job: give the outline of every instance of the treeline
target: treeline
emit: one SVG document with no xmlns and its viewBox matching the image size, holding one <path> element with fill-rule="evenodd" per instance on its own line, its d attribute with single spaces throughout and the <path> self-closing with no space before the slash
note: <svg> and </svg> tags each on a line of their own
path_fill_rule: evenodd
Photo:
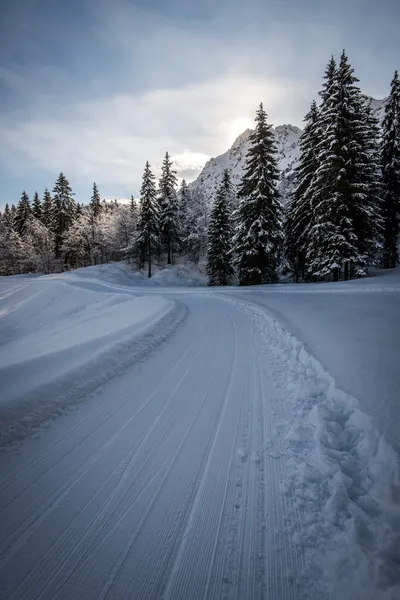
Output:
<svg viewBox="0 0 400 600">
<path fill-rule="evenodd" d="M 142 189 L 143 195 L 138 205 L 132 195 L 129 203 L 102 200 L 97 185 L 93 183 L 93 194 L 87 206 L 76 202 L 68 178 L 61 172 L 51 193 L 46 189 L 42 199 L 35 193 L 32 202 L 25 190 L 16 206 L 7 204 L 0 218 L 0 275 L 9 275 L 40 272 L 45 274 L 124 259 L 135 260 L 141 269 L 149 258 L 146 245 L 146 234 L 149 230 L 145 187 Z M 151 237 L 151 245 L 160 261 L 166 252 L 168 262 L 172 263 L 175 253 L 184 251 L 194 263 L 198 262 L 206 246 L 207 205 L 200 192 L 190 193 L 187 184 L 183 181 L 177 193 L 176 188 L 176 174 L 171 168 L 172 164 L 167 152 L 164 162 L 163 175 L 160 181 L 159 191 L 155 192 L 157 219 L 157 234 Z M 152 177 L 148 167 L 146 176 Z"/>
<path fill-rule="evenodd" d="M 207 257 L 207 272 L 209 285 L 276 283 L 280 271 L 293 274 L 295 281 L 319 281 L 329 278 L 336 280 L 365 275 L 371 264 L 393 269 L 398 262 L 398 248 L 400 201 L 400 86 L 397 71 L 394 75 L 382 125 L 373 116 L 370 104 L 362 94 L 344 51 L 338 66 L 332 56 L 325 73 L 318 106 L 315 100 L 305 118 L 305 127 L 301 137 L 300 158 L 295 174 L 295 186 L 289 206 L 284 211 L 277 189 L 279 173 L 273 132 L 262 104 L 257 112 L 255 128 L 250 137 L 250 145 L 242 181 L 236 188 L 231 184 L 229 172 L 225 171 L 210 212 L 202 192 L 190 189 L 184 180 L 178 190 L 176 173 L 170 158 L 166 152 L 158 187 L 149 163 L 145 165 L 139 203 L 132 198 L 129 205 L 102 201 L 95 183 L 89 205 L 76 204 L 68 180 L 61 173 L 51 193 L 46 190 L 42 200 L 35 194 L 32 204 L 24 191 L 17 206 L 6 206 L 0 218 L 0 273 L 50 272 L 127 258 L 136 262 L 139 269 L 147 265 L 149 277 L 154 259 L 172 264 L 179 252 L 197 264 L 202 256 Z"/>
<path fill-rule="evenodd" d="M 232 212 L 226 209 L 230 205 L 226 173 L 216 199 L 209 228 L 208 273 L 210 285 L 223 285 L 234 280 L 235 273 L 239 285 L 277 282 L 279 267 L 284 272 L 293 274 L 295 281 L 346 280 L 367 274 L 370 264 L 392 269 L 398 262 L 399 217 L 400 211 L 400 85 L 397 70 L 392 81 L 390 94 L 385 105 L 385 114 L 381 128 L 373 115 L 370 103 L 363 95 L 344 51 L 338 66 L 332 56 L 325 72 L 319 107 L 314 100 L 305 119 L 305 127 L 301 137 L 300 160 L 295 172 L 295 186 L 291 201 L 284 213 L 276 188 L 278 170 L 273 135 L 262 105 L 257 113 L 255 130 L 251 135 L 244 175 L 237 189 L 238 208 Z"/>
</svg>

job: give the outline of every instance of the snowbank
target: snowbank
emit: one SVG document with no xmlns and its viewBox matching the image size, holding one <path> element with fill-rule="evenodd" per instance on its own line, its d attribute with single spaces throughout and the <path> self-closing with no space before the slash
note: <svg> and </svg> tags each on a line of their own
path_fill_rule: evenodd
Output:
<svg viewBox="0 0 400 600">
<path fill-rule="evenodd" d="M 358 400 L 362 409 L 374 419 L 375 423 L 396 451 L 400 453 L 400 380 L 398 359 L 400 352 L 400 268 L 389 271 L 377 271 L 375 277 L 332 284 L 263 286 L 245 289 L 235 288 L 218 291 L 233 297 L 241 297 L 254 304 L 261 306 L 280 322 L 298 339 L 305 343 L 309 351 L 335 379 L 340 387 Z"/>
<path fill-rule="evenodd" d="M 70 404 L 80 400 L 130 365 L 140 360 L 176 329 L 186 313 L 182 307 L 160 295 L 136 297 L 128 293 L 99 290 L 97 286 L 74 286 L 55 277 L 25 279 L 3 278 L 0 282 L 0 335 L 4 341 L 0 349 L 0 446 L 26 435 L 45 420 L 61 412 Z M 113 270 L 105 270 L 113 277 Z"/>
<path fill-rule="evenodd" d="M 400 477 L 399 458 L 374 426 L 370 417 L 360 410 L 356 400 L 338 388 L 335 381 L 308 352 L 305 346 L 265 312 L 247 304 L 238 303 L 239 307 L 250 315 L 257 329 L 268 342 L 276 375 L 276 387 L 282 390 L 282 401 L 291 403 L 291 416 L 278 421 L 276 432 L 281 444 L 279 452 L 265 444 L 273 460 L 282 460 L 281 483 L 290 506 L 288 526 L 292 528 L 292 535 L 304 557 L 305 568 L 299 585 L 306 592 L 306 597 L 333 600 L 395 600 L 400 598 Z"/>
<path fill-rule="evenodd" d="M 181 286 L 185 287 L 202 286 L 206 285 L 206 279 L 202 272 L 191 263 L 185 263 L 162 267 L 153 264 L 153 275 L 149 279 L 146 270 L 140 271 L 135 271 L 133 267 L 125 262 L 118 262 L 109 264 L 82 268 L 67 272 L 48 276 L 43 276 L 47 279 L 51 278 L 59 280 L 76 281 L 87 280 L 101 282 L 102 285 L 109 284 L 113 286 L 131 287 L 140 286 L 157 286 L 162 287 Z"/>
</svg>

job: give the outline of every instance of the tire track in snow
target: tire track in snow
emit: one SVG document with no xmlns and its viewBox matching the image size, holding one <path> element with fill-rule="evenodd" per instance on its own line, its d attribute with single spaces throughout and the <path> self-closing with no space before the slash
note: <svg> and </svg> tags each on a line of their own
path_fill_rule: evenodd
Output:
<svg viewBox="0 0 400 600">
<path fill-rule="evenodd" d="M 2 550 L 1 555 L 7 554 L 0 563 L 0 569 L 5 566 L 4 560 L 9 561 L 22 545 L 24 545 L 29 536 L 48 518 L 52 511 L 56 510 L 59 505 L 70 492 L 71 488 L 81 481 L 93 466 L 97 462 L 101 459 L 118 439 L 118 438 L 135 420 L 142 412 L 157 393 L 161 389 L 171 380 L 184 360 L 189 354 L 195 344 L 195 340 L 192 345 L 188 348 L 181 360 L 176 364 L 166 380 L 160 382 L 158 386 L 142 404 L 140 408 L 107 441 L 104 445 L 100 443 L 100 449 L 97 453 L 90 455 L 88 459 L 78 470 L 71 479 L 66 481 L 44 504 L 39 503 L 39 507 L 34 515 L 33 520 L 23 531 L 17 530 L 14 535 L 15 540 L 12 544 L 8 539 L 9 546 Z M 191 361 L 189 369 L 192 369 L 195 361 Z M 98 428 L 97 426 L 89 435 L 95 433 Z M 111 419 L 121 407 L 107 419 Z M 124 405 L 129 404 L 130 399 L 128 398 Z M 125 389 L 129 390 L 132 386 L 130 385 Z M 86 438 L 79 443 L 85 443 Z M 202 348 L 196 354 L 197 357 Z"/>
<path fill-rule="evenodd" d="M 237 364 L 237 333 L 235 324 L 231 319 L 234 335 L 234 356 L 228 384 L 216 427 L 213 431 L 211 439 L 211 444 L 209 447 L 201 478 L 188 516 L 184 530 L 182 534 L 182 539 L 176 553 L 173 565 L 171 565 L 170 574 L 164 585 L 163 597 L 166 598 L 170 597 L 171 591 L 171 586 L 176 576 L 178 566 L 182 559 L 185 550 L 186 542 L 194 526 L 194 522 L 201 500 L 201 495 L 204 491 L 207 477 L 210 468 L 212 456 L 216 446 L 221 427 L 222 421 L 226 413 L 229 396 L 232 389 L 234 371 Z M 209 575 L 206 581 L 206 595 L 209 585 Z M 215 548 L 212 555 L 215 556 Z M 210 563 L 213 564 L 213 558 Z"/>
<path fill-rule="evenodd" d="M 141 441 L 139 447 L 134 445 L 115 470 L 119 470 L 122 464 L 122 472 L 117 475 L 115 471 L 111 472 L 101 487 L 84 507 L 84 513 L 90 521 L 90 515 L 96 515 L 79 539 L 78 544 L 74 543 L 70 551 L 65 554 L 62 564 L 52 571 L 52 577 L 47 579 L 47 584 L 38 599 L 42 598 L 65 568 L 66 563 L 76 556 L 75 564 L 87 564 L 83 561 L 88 559 L 89 550 L 85 546 L 85 542 L 91 535 L 95 534 L 95 542 L 91 543 L 92 546 L 103 543 L 100 534 L 109 525 L 115 509 L 114 503 L 122 502 L 129 493 L 136 482 L 137 477 L 143 472 L 158 446 L 154 447 L 150 454 L 146 455 L 138 471 L 134 477 L 130 479 L 130 473 L 139 461 L 138 455 L 142 451 L 162 416 L 169 406 L 171 399 L 182 381 L 193 368 L 193 364 L 206 343 L 205 341 L 202 346 L 185 372 L 180 381 L 175 387 L 164 405 L 159 415 L 147 433 Z M 71 542 L 65 544 L 68 549 L 76 538 L 76 534 L 81 531 L 82 523 L 76 524 L 77 517 L 86 522 L 80 512 L 73 520 L 60 538 L 55 541 L 58 546 L 67 536 Z M 195 342 L 194 340 L 181 359 L 175 366 L 167 379 L 170 380 L 193 348 Z M 52 545 L 42 560 L 44 570 L 48 571 L 51 564 L 51 559 Z M 105 490 L 110 487 L 109 483 L 111 479 L 117 479 L 116 485 L 112 487 L 105 504 L 101 501 Z M 62 587 L 71 574 L 70 570 L 63 574 L 61 582 L 58 582 L 57 589 Z M 171 421 L 158 440 L 158 445 L 169 432 L 173 424 Z M 154 396 L 166 382 L 166 380 L 153 392 Z M 211 330 L 211 328 L 205 338 L 206 340 Z M 37 562 L 33 568 L 37 569 Z M 80 553 L 82 547 L 84 553 Z"/>
<path fill-rule="evenodd" d="M 135 504 L 143 495 L 146 490 L 146 487 L 140 487 L 140 495 L 129 504 L 117 515 L 117 519 L 103 536 L 102 532 L 93 540 L 91 545 L 94 551 L 99 552 L 106 542 L 108 547 L 116 542 L 109 536 L 118 534 L 118 529 L 124 528 L 122 536 L 126 541 L 123 558 L 120 554 L 118 561 L 119 569 L 122 569 L 129 555 L 129 548 L 132 544 L 131 536 L 137 537 L 145 524 L 146 519 L 143 520 L 143 504 L 136 509 Z M 67 590 L 63 590 L 67 597 L 72 597 L 81 586 L 85 580 L 87 569 L 91 570 L 97 567 L 97 561 L 88 554 L 84 560 L 80 559 L 77 573 L 73 572 L 75 581 L 68 581 Z M 152 513 L 148 509 L 148 504 L 154 504 L 158 497 L 157 491 L 160 487 L 156 485 L 156 489 L 149 495 L 146 507 L 146 513 L 148 517 Z M 97 588 L 94 596 L 97 600 L 99 594 L 106 594 L 105 590 L 110 584 L 109 580 L 105 584 L 103 591 L 101 591 L 99 582 L 104 575 L 103 571 L 99 576 L 99 581 L 96 581 Z M 168 473 L 170 472 L 177 459 L 179 451 L 174 454 L 173 462 L 168 466 Z M 136 527 L 133 535 L 131 529 L 128 525 L 128 522 L 136 522 Z M 157 476 L 160 471 L 159 464 L 156 462 Z M 184 440 L 187 440 L 188 434 L 185 427 Z M 163 477 L 164 485 L 168 479 L 164 473 Z M 212 360 L 204 353 L 208 363 Z M 196 402 L 194 406 L 198 414 L 199 410 Z M 118 536 L 118 544 L 121 545 L 121 536 Z M 149 477 L 154 480 L 154 475 L 150 473 Z M 196 418 L 192 423 L 191 429 L 194 426 Z M 217 370 L 214 364 L 215 376 Z M 175 445 L 174 435 L 172 439 Z M 108 577 L 113 578 L 112 573 Z M 205 402 L 208 396 L 202 401 Z M 116 594 L 115 589 L 112 594 Z M 178 449 L 182 446 L 182 442 Z M 151 480 L 147 483 L 152 483 Z"/>
</svg>

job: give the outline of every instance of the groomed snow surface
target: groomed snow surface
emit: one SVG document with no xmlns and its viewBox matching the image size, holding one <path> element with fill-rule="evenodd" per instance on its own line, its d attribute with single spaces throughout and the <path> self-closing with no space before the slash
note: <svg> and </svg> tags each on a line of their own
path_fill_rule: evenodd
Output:
<svg viewBox="0 0 400 600">
<path fill-rule="evenodd" d="M 329 371 L 329 345 L 336 357 L 340 339 L 345 348 L 345 328 L 324 327 L 321 312 L 329 322 L 328 307 L 347 302 L 350 337 L 353 317 L 383 347 L 374 319 L 381 319 L 380 305 L 399 306 L 400 282 L 397 274 L 347 284 L 338 288 L 329 284 L 305 288 L 287 285 L 245 290 L 184 287 L 194 276 L 181 268 L 160 272 L 150 285 L 122 265 L 108 265 L 55 276 L 0 278 L 0 473 L 0 596 L 8 600 L 163 598 L 167 599 L 368 600 L 398 600 L 400 596 L 400 482 L 398 453 L 385 441 L 394 431 L 384 419 L 379 427 L 363 399 L 363 384 L 357 385 L 359 364 L 354 356 L 354 393 Z M 392 375 L 383 400 L 390 403 L 390 420 L 395 419 L 393 394 L 398 394 L 400 375 L 376 369 L 376 379 Z M 312 310 L 326 335 L 324 345 L 306 324 Z M 397 320 L 385 334 L 391 352 L 398 350 L 399 328 Z M 365 353 L 362 364 L 373 367 L 374 354 Z M 340 364 L 336 358 L 331 364 L 336 370 Z M 368 311 L 360 310 L 364 298 Z"/>
</svg>

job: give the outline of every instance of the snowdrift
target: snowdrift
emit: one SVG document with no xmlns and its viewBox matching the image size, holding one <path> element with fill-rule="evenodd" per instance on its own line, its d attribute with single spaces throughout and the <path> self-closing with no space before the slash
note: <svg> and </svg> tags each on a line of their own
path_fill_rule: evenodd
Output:
<svg viewBox="0 0 400 600">
<path fill-rule="evenodd" d="M 3 341 L 0 350 L 0 446 L 27 435 L 47 419 L 56 415 L 98 388 L 130 365 L 140 360 L 153 348 L 172 333 L 184 316 L 184 308 L 160 295 L 149 297 L 114 291 L 105 283 L 87 280 L 76 286 L 77 278 L 68 275 L 59 277 L 19 278 L 2 278 L 0 282 L 0 334 Z M 117 273 L 110 269 L 103 271 L 112 279 L 121 282 L 121 270 Z"/>
<path fill-rule="evenodd" d="M 286 575 L 297 579 L 296 583 L 307 598 L 323 598 L 347 600 L 397 600 L 400 596 L 400 468 L 399 457 L 376 428 L 371 418 L 361 410 L 357 400 L 339 388 L 335 380 L 307 350 L 305 346 L 265 311 L 249 304 L 233 300 L 239 308 L 250 316 L 256 329 L 268 342 L 268 352 L 260 346 L 259 369 L 275 370 L 274 389 L 282 392 L 282 404 L 289 404 L 290 412 L 284 419 L 279 416 L 281 408 L 277 403 L 273 412 L 276 422 L 273 435 L 265 447 L 268 459 L 279 462 L 280 484 L 284 494 L 286 525 L 290 530 L 302 558 L 304 567 L 301 573 L 290 572 L 290 565 Z M 272 356 L 272 365 L 267 365 Z"/>
</svg>

